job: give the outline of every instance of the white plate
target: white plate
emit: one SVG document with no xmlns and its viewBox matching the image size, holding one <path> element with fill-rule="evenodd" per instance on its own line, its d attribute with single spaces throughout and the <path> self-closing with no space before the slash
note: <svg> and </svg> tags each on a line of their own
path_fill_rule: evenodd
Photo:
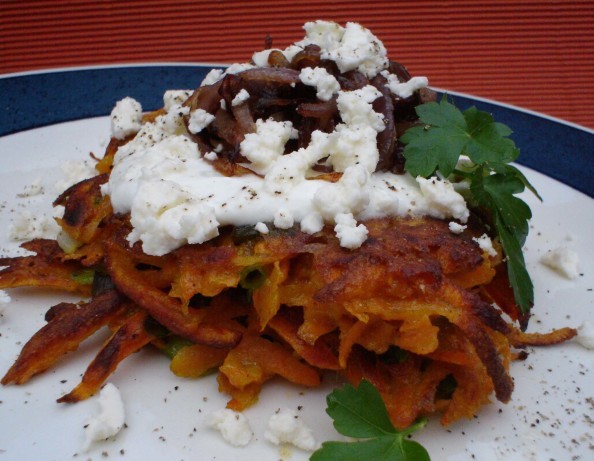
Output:
<svg viewBox="0 0 594 461">
<path fill-rule="evenodd" d="M 95 397 L 75 405 L 59 404 L 54 401 L 75 386 L 105 336 L 100 334 L 83 343 L 80 349 L 58 365 L 25 385 L 0 387 L 0 459 L 28 461 L 77 459 L 208 460 L 254 459 L 276 461 L 280 459 L 296 461 L 307 460 L 310 454 L 295 448 L 280 448 L 267 442 L 264 433 L 268 419 L 278 407 L 296 409 L 320 441 L 340 439 L 324 411 L 326 395 L 336 383 L 331 377 L 318 390 L 307 390 L 277 381 L 265 385 L 259 403 L 245 412 L 253 427 L 256 439 L 245 448 L 235 448 L 225 443 L 219 434 L 208 427 L 209 414 L 225 406 L 227 397 L 218 393 L 214 376 L 193 380 L 177 378 L 168 369 L 168 359 L 147 348 L 124 361 L 109 380 L 120 389 L 125 403 L 127 427 L 113 440 L 95 444 L 88 453 L 82 452 L 85 421 L 99 411 Z M 559 346 L 531 350 L 527 361 L 514 363 L 510 369 L 516 385 L 512 401 L 506 405 L 495 403 L 484 407 L 475 419 L 460 421 L 448 428 L 441 427 L 436 419 L 414 437 L 426 447 L 434 461 L 588 459 L 594 457 L 594 353 L 571 341 Z M 592 230 L 594 226 L 594 200 L 562 184 L 531 170 L 523 169 L 544 198 L 543 204 L 526 194 L 534 214 L 526 250 L 527 264 L 535 284 L 536 304 L 529 331 L 543 331 L 562 326 L 578 326 L 585 320 L 592 319 L 593 306 L 594 270 Z M 38 216 L 51 214 L 50 205 L 56 194 L 55 184 L 61 175 L 60 166 L 68 159 L 85 159 L 89 152 L 102 153 L 109 130 L 107 117 L 65 123 L 23 132 L 0 138 L 1 171 L 0 176 L 0 246 L 3 254 L 16 254 L 17 243 L 10 241 L 6 232 L 15 216 L 24 209 L 33 209 Z M 25 341 L 44 323 L 43 315 L 50 305 L 74 298 L 46 291 L 17 289 L 9 291 L 13 302 L 5 307 L 0 323 L 0 373 L 4 374 L 16 357 Z M 547 250 L 565 245 L 579 251 L 581 277 L 569 281 L 538 262 Z M 16 196 L 37 179 L 43 184 L 44 194 L 26 198 Z"/>
</svg>

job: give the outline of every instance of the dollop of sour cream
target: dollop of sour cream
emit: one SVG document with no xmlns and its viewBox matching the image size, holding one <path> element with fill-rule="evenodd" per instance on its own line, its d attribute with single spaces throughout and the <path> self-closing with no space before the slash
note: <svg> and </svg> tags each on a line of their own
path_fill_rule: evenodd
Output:
<svg viewBox="0 0 594 461">
<path fill-rule="evenodd" d="M 352 91 L 341 91 L 323 71 L 313 69 L 302 74 L 304 84 L 316 86 L 320 100 L 335 94 L 342 122 L 330 133 L 314 131 L 308 146 L 286 154 L 284 145 L 297 134 L 290 122 L 257 119 L 255 133 L 248 134 L 240 145 L 241 154 L 251 162 L 246 165 L 255 173 L 229 177 L 221 175 L 212 165 L 213 152 L 201 152 L 184 127 L 182 116 L 189 115 L 191 132 L 197 133 L 212 120 L 209 113 L 189 112 L 170 92 L 166 94 L 166 113 L 143 125 L 132 140 L 118 149 L 109 181 L 101 190 L 110 197 L 115 213 L 130 213 L 133 230 L 128 237 L 131 243 L 141 241 L 146 254 L 161 256 L 185 244 L 203 243 L 217 236 L 222 225 L 258 225 L 261 229 L 273 226 L 284 229 L 297 224 L 303 232 L 315 233 L 325 225 L 333 226 L 342 246 L 353 249 L 361 245 L 367 237 L 367 230 L 362 222 L 371 218 L 429 216 L 466 222 L 469 213 L 464 199 L 447 180 L 435 177 L 428 180 L 384 172 L 375 172 L 379 158 L 376 137 L 385 127 L 382 115 L 373 109 L 373 102 L 382 94 L 371 85 Z M 320 45 L 326 58 L 335 60 L 342 70 L 358 69 L 371 77 L 386 69 L 388 64 L 383 44 L 368 31 L 357 24 L 350 23 L 344 28 L 334 23 L 318 21 L 305 24 L 306 38 L 285 50 L 287 57 L 311 42 Z M 318 179 L 313 167 L 322 160 L 343 176 L 336 183 Z M 235 65 L 223 72 L 210 72 L 204 84 L 214 83 L 228 73 L 240 72 L 253 65 Z M 253 61 L 265 65 L 267 57 L 259 53 Z"/>
</svg>

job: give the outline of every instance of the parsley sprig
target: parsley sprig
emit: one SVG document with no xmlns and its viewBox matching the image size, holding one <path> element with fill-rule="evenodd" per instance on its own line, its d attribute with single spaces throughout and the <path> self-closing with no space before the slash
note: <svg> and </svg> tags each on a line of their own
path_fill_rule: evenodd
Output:
<svg viewBox="0 0 594 461">
<path fill-rule="evenodd" d="M 480 210 L 487 218 L 488 224 L 492 226 L 501 244 L 506 257 L 509 280 L 517 303 L 523 314 L 528 314 L 534 302 L 533 285 L 525 265 L 522 248 L 528 233 L 528 222 L 532 215 L 529 206 L 516 196 L 527 188 L 540 198 L 536 191 L 521 172 L 510 163 L 518 158 L 519 150 L 510 136 L 512 132 L 506 125 L 495 122 L 490 114 L 472 107 L 462 112 L 447 100 L 445 96 L 438 102 L 431 102 L 417 106 L 416 111 L 422 124 L 408 129 L 400 139 L 405 145 L 405 169 L 413 176 L 429 177 L 437 173 L 443 176 L 468 181 L 469 187 L 466 198 L 471 206 Z M 464 154 L 470 160 L 459 167 L 459 160 Z"/>
<path fill-rule="evenodd" d="M 357 388 L 349 384 L 335 390 L 327 396 L 327 413 L 334 421 L 334 426 L 338 432 L 346 436 L 364 440 L 351 442 L 324 442 L 321 448 L 311 456 L 310 461 L 430 461 L 430 457 L 425 448 L 418 443 L 408 438 L 411 433 L 426 426 L 426 419 L 420 420 L 401 432 L 395 429 L 390 420 L 384 403 L 378 390 L 368 381 L 363 380 Z"/>
</svg>

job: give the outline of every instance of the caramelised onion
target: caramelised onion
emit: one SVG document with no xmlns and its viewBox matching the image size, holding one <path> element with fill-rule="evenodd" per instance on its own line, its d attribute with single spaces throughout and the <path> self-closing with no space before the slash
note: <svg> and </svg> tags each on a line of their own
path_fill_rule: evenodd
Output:
<svg viewBox="0 0 594 461">
<path fill-rule="evenodd" d="M 269 53 L 268 59 L 268 64 L 272 67 L 277 67 L 288 68 L 291 64 L 280 50 L 274 50 Z"/>
<path fill-rule="evenodd" d="M 321 50 L 319 46 L 315 45 L 306 45 L 304 49 L 296 54 L 293 58 L 291 62 L 291 68 L 299 70 L 309 67 L 314 68 L 319 66 L 321 59 Z"/>
<path fill-rule="evenodd" d="M 383 75 L 378 75 L 372 79 L 371 84 L 376 87 L 383 96 L 376 99 L 373 103 L 373 109 L 377 112 L 382 114 L 384 119 L 385 129 L 377 134 L 377 140 L 379 155 L 379 160 L 377 166 L 377 170 L 390 170 L 396 162 L 395 157 L 397 153 L 395 146 L 397 140 L 397 136 L 394 118 L 394 107 L 390 89 L 386 86 L 387 80 Z"/>
<path fill-rule="evenodd" d="M 256 119 L 269 119 L 290 121 L 298 132 L 298 138 L 287 143 L 287 150 L 308 147 L 313 132 L 317 130 L 330 133 L 342 122 L 335 97 L 327 101 L 318 100 L 314 86 L 306 85 L 300 80 L 300 70 L 306 67 L 321 67 L 337 79 L 342 91 L 354 91 L 371 84 L 382 94 L 373 103 L 373 110 L 382 115 L 386 128 L 377 134 L 379 159 L 376 170 L 402 173 L 404 169 L 403 145 L 397 140 L 406 128 L 419 122 L 415 109 L 418 104 L 435 99 L 435 93 L 427 89 L 416 92 L 408 98 L 401 98 L 393 94 L 386 85 L 388 79 L 380 73 L 371 80 L 357 70 L 341 73 L 334 61 L 322 59 L 320 47 L 309 44 L 289 61 L 281 51 L 273 50 L 269 53 L 268 60 L 269 67 L 255 67 L 233 74 L 228 74 L 214 84 L 198 88 L 186 103 L 193 111 L 199 108 L 215 115 L 215 120 L 198 134 L 192 135 L 203 152 L 216 151 L 219 159 L 232 163 L 248 161 L 240 152 L 240 145 L 246 134 L 256 132 Z M 400 82 L 406 82 L 411 78 L 405 66 L 390 60 L 387 71 L 397 77 Z M 243 89 L 250 95 L 239 103 L 233 104 L 236 97 Z"/>
</svg>

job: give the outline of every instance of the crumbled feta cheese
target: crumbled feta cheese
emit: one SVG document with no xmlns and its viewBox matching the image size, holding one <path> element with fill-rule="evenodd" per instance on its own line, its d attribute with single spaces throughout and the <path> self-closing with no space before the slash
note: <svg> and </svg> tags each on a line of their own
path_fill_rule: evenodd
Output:
<svg viewBox="0 0 594 461">
<path fill-rule="evenodd" d="M 473 237 L 473 240 L 478 243 L 479 247 L 490 256 L 497 256 L 497 252 L 493 246 L 492 241 L 488 235 L 484 234 L 480 237 Z"/>
<path fill-rule="evenodd" d="M 379 151 L 377 147 L 377 132 L 371 127 L 364 125 L 352 127 L 341 124 L 336 127 L 334 132 L 330 134 L 328 138 L 329 142 L 325 146 L 325 151 L 328 155 L 328 161 L 336 172 L 344 172 L 350 167 L 359 166 L 363 167 L 367 172 L 372 173 L 375 171 L 379 158 Z"/>
<path fill-rule="evenodd" d="M 169 111 L 157 118 L 157 123 L 165 133 L 177 135 L 186 133 L 186 128 L 183 120 L 183 116 L 189 114 L 190 108 L 188 107 L 183 107 L 175 103 L 169 110 Z"/>
<path fill-rule="evenodd" d="M 397 76 L 386 71 L 382 71 L 382 75 L 387 79 L 387 86 L 393 94 L 401 98 L 408 98 L 415 92 L 420 89 L 424 88 L 428 86 L 428 79 L 425 77 L 413 77 L 406 82 L 400 82 Z"/>
<path fill-rule="evenodd" d="M 54 186 L 55 190 L 59 193 L 61 193 L 73 185 L 83 180 L 96 176 L 97 172 L 93 163 L 88 160 L 68 160 L 61 165 L 62 177 L 58 180 Z"/>
<path fill-rule="evenodd" d="M 452 184 L 448 181 L 433 177 L 428 179 L 421 177 L 416 178 L 423 195 L 427 201 L 423 211 L 430 216 L 441 219 L 445 219 L 450 216 L 464 223 L 468 220 L 469 212 L 465 200 L 460 194 L 456 192 Z"/>
<path fill-rule="evenodd" d="M 0 306 L 2 307 L 10 303 L 11 302 L 11 298 L 5 290 L 0 290 Z"/>
<path fill-rule="evenodd" d="M 579 275 L 578 264 L 579 266 L 579 256 L 575 251 L 566 247 L 560 247 L 549 251 L 541 258 L 541 263 L 569 279 L 576 279 Z"/>
<path fill-rule="evenodd" d="M 4 312 L 5 306 L 9 304 L 12 301 L 11 298 L 5 290 L 0 290 L 0 320 L 2 317 Z"/>
<path fill-rule="evenodd" d="M 296 55 L 300 52 L 303 51 L 303 47 L 300 46 L 296 44 L 295 44 L 288 46 L 283 52 L 283 53 L 288 61 L 291 62 Z"/>
<path fill-rule="evenodd" d="M 9 231 L 9 236 L 12 241 L 25 241 L 40 238 L 54 238 L 57 236 L 60 229 L 55 220 L 44 215 L 35 215 L 27 210 L 25 210 L 20 213 L 16 214 L 13 221 L 10 226 Z"/>
<path fill-rule="evenodd" d="M 461 224 L 454 221 L 452 221 L 448 223 L 449 228 L 450 232 L 451 232 L 455 234 L 460 234 L 468 227 L 465 225 L 461 225 Z"/>
<path fill-rule="evenodd" d="M 305 23 L 303 27 L 306 33 L 305 38 L 301 41 L 296 43 L 295 45 L 303 47 L 307 45 L 314 44 L 318 45 L 321 49 L 326 51 L 336 49 L 339 45 L 344 35 L 344 28 L 335 22 L 320 20 Z"/>
<path fill-rule="evenodd" d="M 139 131 L 141 127 L 142 117 L 142 107 L 139 102 L 129 97 L 125 97 L 125 98 L 117 102 L 111 113 L 111 126 L 112 136 L 118 139 L 125 139 L 126 137 Z"/>
<path fill-rule="evenodd" d="M 226 442 L 234 446 L 245 446 L 250 443 L 253 437 L 253 433 L 248 420 L 244 414 L 228 409 L 222 409 L 213 413 L 211 416 L 210 426 L 219 431 Z"/>
<path fill-rule="evenodd" d="M 195 111 L 191 112 L 189 121 L 188 128 L 191 133 L 196 134 L 200 132 L 210 124 L 214 120 L 215 116 L 206 111 L 202 109 L 196 109 Z"/>
<path fill-rule="evenodd" d="M 297 133 L 290 121 L 278 122 L 271 119 L 266 120 L 258 119 L 256 122 L 256 133 L 248 133 L 240 144 L 240 152 L 251 162 L 250 166 L 260 173 L 265 173 L 272 167 L 273 163 L 283 155 L 286 142 L 290 139 L 296 137 Z"/>
<path fill-rule="evenodd" d="M 335 221 L 335 217 L 339 214 L 346 214 L 350 213 L 355 215 L 362 211 L 369 204 L 369 193 L 366 187 L 365 187 L 369 179 L 369 173 L 363 168 L 359 166 L 355 166 L 346 169 L 339 181 L 321 186 L 315 194 L 313 199 L 314 205 L 323 217 L 325 221 Z"/>
<path fill-rule="evenodd" d="M 225 72 L 221 69 L 212 69 L 206 76 L 202 82 L 201 82 L 200 86 L 206 86 L 214 84 L 222 78 Z"/>
<path fill-rule="evenodd" d="M 267 234 L 269 233 L 269 229 L 267 225 L 266 224 L 262 222 L 258 222 L 255 226 L 255 230 L 262 234 Z"/>
<path fill-rule="evenodd" d="M 335 77 L 329 73 L 325 68 L 319 67 L 314 68 L 306 67 L 301 70 L 299 77 L 302 82 L 306 85 L 315 87 L 317 92 L 316 94 L 317 98 L 323 101 L 328 101 L 332 99 L 333 95 L 339 92 L 340 86 Z"/>
<path fill-rule="evenodd" d="M 232 100 L 232 106 L 237 106 L 242 104 L 246 101 L 249 100 L 250 96 L 248 91 L 244 89 L 241 89 Z"/>
<path fill-rule="evenodd" d="M 323 229 L 324 223 L 322 215 L 318 212 L 314 211 L 306 215 L 301 221 L 300 226 L 300 230 L 305 233 L 309 234 L 313 234 L 318 232 Z"/>
<path fill-rule="evenodd" d="M 281 208 L 275 212 L 274 217 L 274 224 L 276 228 L 283 229 L 288 229 L 292 227 L 294 223 L 294 219 L 290 211 L 284 208 Z"/>
<path fill-rule="evenodd" d="M 218 157 L 216 153 L 217 152 L 212 151 L 210 152 L 206 152 L 208 153 L 204 154 L 204 158 L 210 161 L 215 161 Z"/>
<path fill-rule="evenodd" d="M 246 71 L 246 70 L 253 69 L 255 66 L 251 64 L 247 63 L 235 63 L 231 65 L 225 70 L 225 75 L 230 74 L 235 74 Z"/>
<path fill-rule="evenodd" d="M 101 391 L 98 398 L 98 402 L 100 406 L 100 414 L 90 419 L 85 426 L 85 430 L 86 440 L 84 446 L 84 451 L 88 450 L 93 442 L 105 440 L 116 435 L 122 429 L 125 419 L 124 405 L 119 391 L 115 385 L 107 383 Z"/>
<path fill-rule="evenodd" d="M 274 49 L 268 49 L 253 53 L 252 57 L 252 61 L 256 67 L 269 67 L 269 63 L 268 60 L 271 52 L 274 51 L 281 51 L 282 53 L 282 50 Z"/>
<path fill-rule="evenodd" d="M 128 238 L 131 244 L 142 240 L 144 250 L 149 254 L 161 256 L 184 244 L 200 244 L 217 236 L 219 223 L 212 207 L 205 205 L 198 199 L 189 194 L 177 184 L 170 181 L 148 181 L 140 184 L 135 198 L 132 204 L 131 222 L 133 229 Z"/>
<path fill-rule="evenodd" d="M 230 65 L 226 70 L 218 69 L 213 69 L 209 72 L 199 86 L 205 86 L 214 84 L 229 74 L 235 74 L 254 68 L 255 66 L 251 64 L 247 63 L 237 63 Z"/>
<path fill-rule="evenodd" d="M 388 66 L 387 52 L 382 42 L 367 29 L 357 23 L 348 22 L 344 28 L 333 22 L 323 21 L 307 22 L 304 26 L 306 37 L 295 45 L 305 46 L 312 43 L 321 47 L 321 58 L 335 61 L 340 71 L 345 72 L 357 69 L 371 79 Z"/>
<path fill-rule="evenodd" d="M 373 85 L 368 85 L 360 89 L 353 91 L 341 91 L 337 99 L 337 105 L 342 119 L 345 124 L 349 126 L 361 126 L 370 127 L 379 132 L 383 131 L 385 127 L 382 114 L 374 111 L 372 104 L 381 94 Z"/>
<path fill-rule="evenodd" d="M 594 350 L 594 324 L 588 321 L 584 321 L 577 330 L 578 333 L 575 339 L 579 344 L 585 348 L 590 350 Z"/>
<path fill-rule="evenodd" d="M 345 213 L 341 214 L 338 214 L 335 218 L 336 225 L 334 229 L 336 234 L 340 241 L 340 246 L 345 248 L 352 249 L 359 248 L 366 239 L 368 234 L 368 229 L 362 224 L 357 225 L 356 221 L 351 213 Z"/>
<path fill-rule="evenodd" d="M 27 198 L 39 195 L 43 193 L 43 187 L 41 183 L 41 179 L 37 178 L 32 183 L 28 185 L 24 188 L 23 192 L 16 194 L 20 198 Z"/>
<path fill-rule="evenodd" d="M 379 155 L 376 136 L 385 129 L 384 116 L 373 109 L 373 103 L 383 94 L 371 84 L 353 91 L 342 91 L 335 77 L 322 67 L 301 69 L 300 78 L 304 84 L 315 87 L 318 99 L 329 100 L 336 95 L 338 113 L 341 119 L 332 132 L 312 131 L 309 145 L 287 153 L 289 139 L 297 139 L 298 134 L 290 121 L 256 120 L 256 131 L 246 135 L 238 148 L 252 173 L 228 177 L 219 173 L 211 162 L 216 160 L 220 145 L 211 152 L 200 152 L 187 133 L 198 133 L 211 123 L 215 116 L 201 109 L 191 112 L 188 131 L 182 121 L 190 108 L 180 105 L 186 94 L 167 93 L 164 97 L 167 113 L 144 125 L 131 141 L 118 148 L 109 182 L 100 189 L 109 196 L 116 213 L 130 213 L 133 230 L 129 236 L 130 242 L 142 241 L 144 252 L 161 255 L 187 243 L 201 243 L 218 235 L 218 227 L 229 225 L 252 225 L 265 232 L 267 222 L 284 229 L 299 223 L 302 231 L 312 234 L 321 230 L 325 224 L 333 225 L 343 247 L 356 248 L 366 239 L 368 229 L 356 222 L 391 216 L 429 216 L 466 222 L 469 213 L 458 186 L 437 178 L 415 180 L 409 174 L 397 175 L 390 172 L 376 172 Z M 359 24 L 349 23 L 344 28 L 334 22 L 318 21 L 305 24 L 306 38 L 282 51 L 288 61 L 310 44 L 320 45 L 322 58 L 334 60 L 341 71 L 356 69 L 371 78 L 388 69 L 384 45 Z M 212 70 L 201 84 L 211 85 L 228 75 L 252 69 L 253 64 L 235 64 L 224 70 Z M 401 84 L 397 78 L 392 83 L 400 97 L 425 85 L 423 78 Z M 343 175 L 335 182 L 322 180 L 315 166 L 320 163 Z M 267 67 L 271 49 L 253 54 L 252 62 Z M 231 101 L 232 106 L 245 102 L 251 95 L 242 89 Z M 465 226 L 451 222 L 451 232 L 461 232 Z M 220 99 L 221 108 L 229 110 L 224 100 Z"/>
<path fill-rule="evenodd" d="M 288 193 L 294 187 L 306 180 L 306 175 L 311 165 L 306 154 L 306 150 L 302 149 L 290 154 L 280 156 L 266 174 L 264 186 L 269 192 L 278 194 L 281 193 Z"/>
<path fill-rule="evenodd" d="M 317 445 L 311 430 L 299 417 L 295 412 L 289 409 L 283 409 L 272 415 L 268 422 L 268 427 L 264 435 L 267 440 L 276 445 L 286 443 L 291 444 L 298 448 L 308 451 L 314 451 Z"/>
<path fill-rule="evenodd" d="M 166 112 L 170 111 L 174 106 L 181 106 L 189 97 L 193 91 L 191 90 L 168 90 L 164 92 L 163 98 L 164 108 Z"/>
</svg>

